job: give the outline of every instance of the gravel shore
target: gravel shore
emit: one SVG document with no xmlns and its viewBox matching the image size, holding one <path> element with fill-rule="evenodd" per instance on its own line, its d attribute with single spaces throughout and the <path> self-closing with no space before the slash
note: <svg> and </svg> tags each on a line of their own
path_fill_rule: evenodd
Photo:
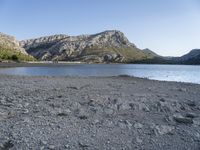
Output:
<svg viewBox="0 0 200 150">
<path fill-rule="evenodd" d="M 84 150 L 82 149 L 95 150 L 152 150 L 200 150 L 200 85 L 186 83 L 164 82 L 123 76 L 119 77 L 36 77 L 16 76 L 0 75 L 0 149 L 4 150 L 13 149 L 11 150 L 20 149 L 24 150 L 29 149 L 39 150 L 46 149 L 56 150 L 61 149 Z"/>
</svg>

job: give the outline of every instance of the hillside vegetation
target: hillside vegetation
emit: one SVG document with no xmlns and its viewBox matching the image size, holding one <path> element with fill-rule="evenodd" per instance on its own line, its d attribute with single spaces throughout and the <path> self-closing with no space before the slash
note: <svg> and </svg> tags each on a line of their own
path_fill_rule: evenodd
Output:
<svg viewBox="0 0 200 150">
<path fill-rule="evenodd" d="M 36 59 L 32 57 L 32 56 L 24 54 L 13 49 L 4 47 L 5 46 L 0 46 L 0 61 L 8 60 L 15 61 L 33 61 Z"/>
</svg>

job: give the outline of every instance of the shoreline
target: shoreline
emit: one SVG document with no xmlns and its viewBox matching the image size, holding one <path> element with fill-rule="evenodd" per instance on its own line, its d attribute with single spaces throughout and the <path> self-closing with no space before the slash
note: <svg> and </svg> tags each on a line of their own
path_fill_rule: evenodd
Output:
<svg viewBox="0 0 200 150">
<path fill-rule="evenodd" d="M 13 67 L 43 67 L 58 66 L 63 66 L 67 64 L 71 65 L 75 64 L 73 65 L 78 64 L 85 64 L 87 63 L 77 62 L 61 62 L 57 63 L 49 62 L 8 62 L 10 63 L 4 62 L 0 62 L 0 68 Z"/>
<path fill-rule="evenodd" d="M 159 81 L 126 76 L 114 77 L 69 77 L 31 76 L 0 75 L 0 128 L 0 148 L 4 148 L 7 146 L 12 149 L 80 149 L 87 149 L 91 150 L 96 149 L 148 149 L 162 150 L 175 149 L 179 150 L 186 149 L 199 149 L 200 143 L 200 85 L 193 84 Z"/>
<path fill-rule="evenodd" d="M 89 77 L 118 77 L 122 76 L 129 77 L 145 79 L 157 81 L 166 82 L 187 83 L 185 84 L 200 84 L 199 82 L 185 81 L 181 81 L 165 80 L 159 79 L 161 80 L 154 78 L 143 77 L 139 77 L 132 75 L 123 74 L 115 75 L 109 75 L 105 76 L 101 75 L 97 76 L 93 75 L 69 75 L 61 74 L 57 75 L 53 74 L 47 75 L 34 74 L 36 75 L 26 74 L 15 74 L 9 73 L 7 74 L 2 72 L 0 75 L 14 75 L 19 76 L 40 77 L 40 76 L 47 77 L 55 76 L 56 77 Z M 10 68 L 27 67 L 64 67 L 68 65 L 72 66 L 75 65 L 89 65 L 91 64 L 82 63 L 76 62 L 78 63 L 68 63 L 70 62 L 62 63 L 48 63 L 44 62 L 38 63 L 39 62 L 36 62 L 32 63 L 0 63 L 0 69 L 3 68 Z M 118 65 L 116 64 L 108 64 L 111 65 Z M 95 64 L 95 65 L 99 65 L 98 64 Z M 102 65 L 103 64 L 99 64 L 100 65 Z M 105 63 L 104 65 L 106 65 Z M 136 65 L 138 65 L 137 63 Z M 141 65 L 143 65 L 142 63 Z"/>
<path fill-rule="evenodd" d="M 85 76 L 67 75 L 58 76 L 52 75 L 20 75 L 4 74 L 0 74 L 0 76 L 11 77 L 24 78 L 22 77 L 27 78 L 53 78 L 51 79 L 56 78 L 64 79 L 69 78 L 80 78 L 84 79 L 93 78 L 103 78 L 101 79 L 106 78 L 127 78 L 131 79 L 144 80 L 144 82 L 147 81 L 157 82 L 170 83 L 178 84 L 191 85 L 200 85 L 200 84 L 196 83 L 189 82 L 173 81 L 160 80 L 145 78 L 147 77 L 140 77 L 125 75 L 109 76 Z"/>
<path fill-rule="evenodd" d="M 62 61 L 57 63 L 53 63 L 52 61 L 38 61 L 36 62 L 0 62 L 0 68 L 11 67 L 44 67 L 59 66 L 63 66 L 69 64 L 69 65 L 86 64 L 123 64 L 121 65 L 125 64 L 129 65 L 134 64 L 134 63 L 94 63 L 78 62 L 66 62 Z M 198 66 L 200 65 L 196 65 L 194 64 L 195 65 L 181 64 L 153 64 L 155 63 L 151 64 L 139 63 L 135 63 L 137 65 L 173 65 L 171 66 L 175 65 L 179 65 L 194 66 Z"/>
</svg>

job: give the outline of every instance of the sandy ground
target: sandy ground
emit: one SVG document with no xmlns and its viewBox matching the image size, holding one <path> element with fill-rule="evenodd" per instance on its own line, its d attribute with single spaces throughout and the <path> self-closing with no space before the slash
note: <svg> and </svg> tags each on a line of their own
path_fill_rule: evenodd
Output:
<svg viewBox="0 0 200 150">
<path fill-rule="evenodd" d="M 52 149 L 97 150 L 131 150 L 135 149 L 142 150 L 200 150 L 200 85 L 170 82 L 164 82 L 128 77 L 36 77 L 14 76 L 0 75 L 0 149 L 6 150 L 11 149 L 20 149 L 24 150 L 31 149 L 37 150 L 44 149 Z"/>
</svg>

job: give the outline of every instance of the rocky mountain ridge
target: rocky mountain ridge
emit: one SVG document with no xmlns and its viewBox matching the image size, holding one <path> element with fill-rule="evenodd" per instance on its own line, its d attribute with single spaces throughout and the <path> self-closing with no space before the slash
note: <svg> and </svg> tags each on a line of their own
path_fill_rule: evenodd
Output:
<svg viewBox="0 0 200 150">
<path fill-rule="evenodd" d="M 28 55 L 28 54 L 25 49 L 21 47 L 19 43 L 16 39 L 15 37 L 9 35 L 3 34 L 5 33 L 0 33 L 0 61 L 30 61 L 35 59 L 32 56 Z"/>
<path fill-rule="evenodd" d="M 135 44 L 131 43 L 122 32 L 115 30 L 110 30 L 99 33 L 90 35 L 68 36 L 70 35 L 61 34 L 20 41 L 21 42 L 17 41 L 15 37 L 0 33 L 0 59 L 11 59 L 16 57 L 16 55 L 22 60 L 33 60 L 31 59 L 25 59 L 31 55 L 38 60 L 47 61 L 76 61 L 90 63 L 106 63 L 110 62 L 117 63 L 136 63 L 159 64 L 200 64 L 200 49 L 195 49 L 187 54 L 180 57 L 164 57 L 157 54 L 148 48 L 143 50 L 137 48 Z"/>
<path fill-rule="evenodd" d="M 65 35 L 58 35 L 43 37 L 36 39 L 25 40 L 20 42 L 20 45 L 25 48 L 28 53 L 33 56 L 40 60 L 50 60 L 71 61 L 95 62 L 103 62 L 107 61 L 112 62 L 129 62 L 131 61 L 145 59 L 152 56 L 147 54 L 139 49 L 133 44 L 129 42 L 129 41 L 122 32 L 115 30 L 111 30 L 91 35 L 71 36 Z"/>
<path fill-rule="evenodd" d="M 21 47 L 19 43 L 16 39 L 15 37 L 8 35 L 5 34 L 0 32 L 0 46 L 3 47 L 9 48 L 22 53 L 27 55 L 27 53 L 24 48 Z"/>
</svg>

